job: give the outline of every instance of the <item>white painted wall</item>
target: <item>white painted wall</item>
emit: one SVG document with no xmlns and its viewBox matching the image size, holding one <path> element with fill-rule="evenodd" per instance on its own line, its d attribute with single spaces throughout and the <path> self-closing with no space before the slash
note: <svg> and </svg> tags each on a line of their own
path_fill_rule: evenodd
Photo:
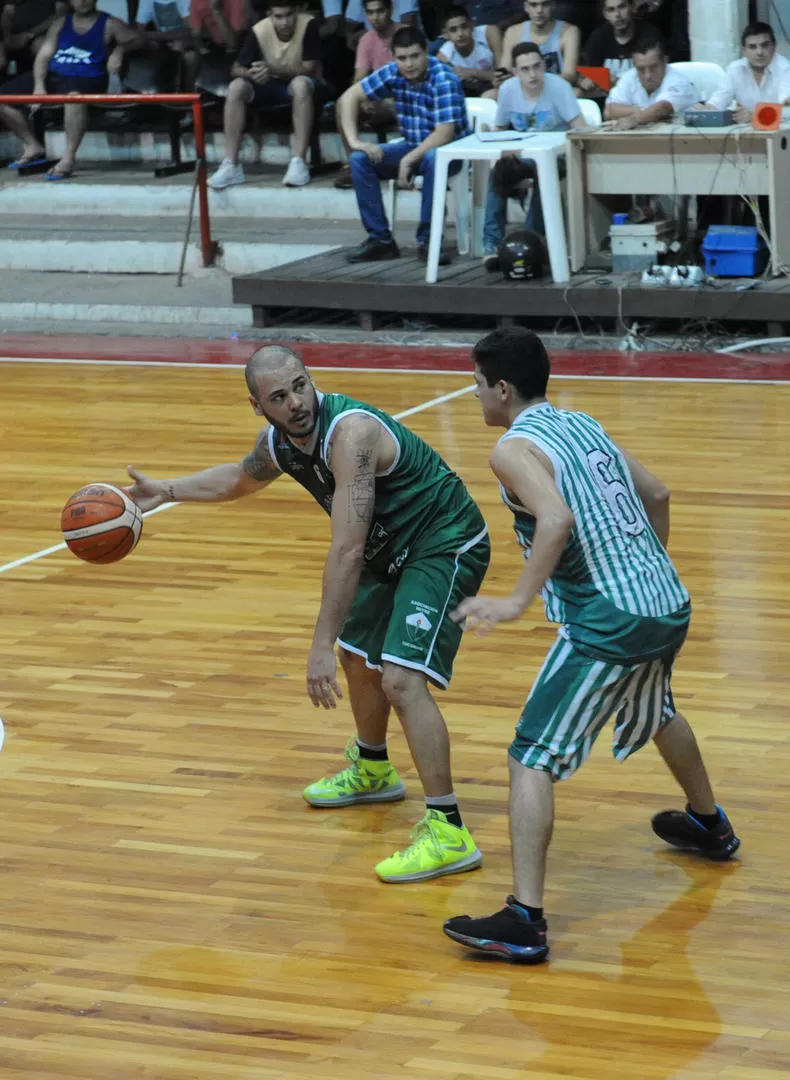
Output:
<svg viewBox="0 0 790 1080">
<path fill-rule="evenodd" d="M 692 60 L 716 63 L 723 67 L 740 56 L 740 35 L 748 20 L 748 0 L 689 0 L 689 32 Z M 790 10 L 790 0 L 777 0 L 787 6 Z"/>
</svg>

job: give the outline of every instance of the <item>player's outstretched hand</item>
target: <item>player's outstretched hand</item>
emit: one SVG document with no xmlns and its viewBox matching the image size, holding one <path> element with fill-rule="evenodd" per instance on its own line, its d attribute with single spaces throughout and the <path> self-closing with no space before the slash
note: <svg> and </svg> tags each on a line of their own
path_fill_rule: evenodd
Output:
<svg viewBox="0 0 790 1080">
<path fill-rule="evenodd" d="M 129 476 L 134 480 L 133 484 L 124 489 L 144 513 L 151 510 L 164 503 L 169 501 L 165 484 L 137 471 L 130 465 L 126 467 Z"/>
<path fill-rule="evenodd" d="M 522 605 L 511 597 L 505 598 L 491 598 L 479 596 L 465 599 L 449 616 L 455 623 L 463 623 L 463 631 L 475 630 L 478 635 L 486 633 L 499 622 L 512 621 L 518 618 L 522 613 Z"/>
<path fill-rule="evenodd" d="M 337 700 L 343 697 L 337 681 L 337 662 L 334 649 L 321 647 L 314 644 L 309 654 L 307 670 L 307 688 L 308 694 L 315 707 L 336 708 Z"/>
</svg>

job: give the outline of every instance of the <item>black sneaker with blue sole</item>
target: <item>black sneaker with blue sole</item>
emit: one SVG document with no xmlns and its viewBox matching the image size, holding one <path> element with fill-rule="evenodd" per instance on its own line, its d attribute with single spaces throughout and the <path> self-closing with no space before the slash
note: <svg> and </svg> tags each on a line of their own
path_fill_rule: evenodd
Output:
<svg viewBox="0 0 790 1080">
<path fill-rule="evenodd" d="M 446 935 L 463 946 L 498 957 L 525 964 L 537 964 L 545 961 L 550 953 L 547 941 L 547 925 L 544 919 L 531 921 L 513 905 L 513 897 L 509 895 L 505 908 L 489 917 L 473 918 L 466 915 L 451 918 L 444 923 L 443 930 Z"/>
<path fill-rule="evenodd" d="M 732 826 L 723 810 L 717 806 L 720 822 L 712 829 L 708 829 L 698 821 L 688 810 L 670 810 L 657 813 L 652 820 L 652 827 L 657 836 L 678 849 L 695 853 L 716 861 L 726 861 L 734 855 L 740 846 L 741 841 L 734 833 Z"/>
</svg>

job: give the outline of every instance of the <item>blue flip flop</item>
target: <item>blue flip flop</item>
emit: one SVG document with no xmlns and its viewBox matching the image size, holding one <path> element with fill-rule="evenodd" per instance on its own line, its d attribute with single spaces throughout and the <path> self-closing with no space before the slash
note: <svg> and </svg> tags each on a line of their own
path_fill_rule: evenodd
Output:
<svg viewBox="0 0 790 1080">
<path fill-rule="evenodd" d="M 66 180 L 72 177 L 72 171 L 58 172 L 51 170 L 45 174 L 44 179 L 48 181 L 56 182 Z"/>
<path fill-rule="evenodd" d="M 21 161 L 12 162 L 7 167 L 14 170 L 31 166 L 45 164 L 48 159 L 46 155 L 37 158 Z"/>
</svg>

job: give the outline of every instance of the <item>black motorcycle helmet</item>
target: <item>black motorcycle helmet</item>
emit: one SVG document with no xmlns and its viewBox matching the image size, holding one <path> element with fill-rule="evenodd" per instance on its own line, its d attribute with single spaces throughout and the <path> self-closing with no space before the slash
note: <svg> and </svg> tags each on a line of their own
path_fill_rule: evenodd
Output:
<svg viewBox="0 0 790 1080">
<path fill-rule="evenodd" d="M 545 251 L 542 239 L 537 233 L 521 229 L 511 232 L 505 237 L 498 250 L 499 268 L 504 276 L 512 280 L 528 280 L 542 275 L 545 259 Z"/>
</svg>

